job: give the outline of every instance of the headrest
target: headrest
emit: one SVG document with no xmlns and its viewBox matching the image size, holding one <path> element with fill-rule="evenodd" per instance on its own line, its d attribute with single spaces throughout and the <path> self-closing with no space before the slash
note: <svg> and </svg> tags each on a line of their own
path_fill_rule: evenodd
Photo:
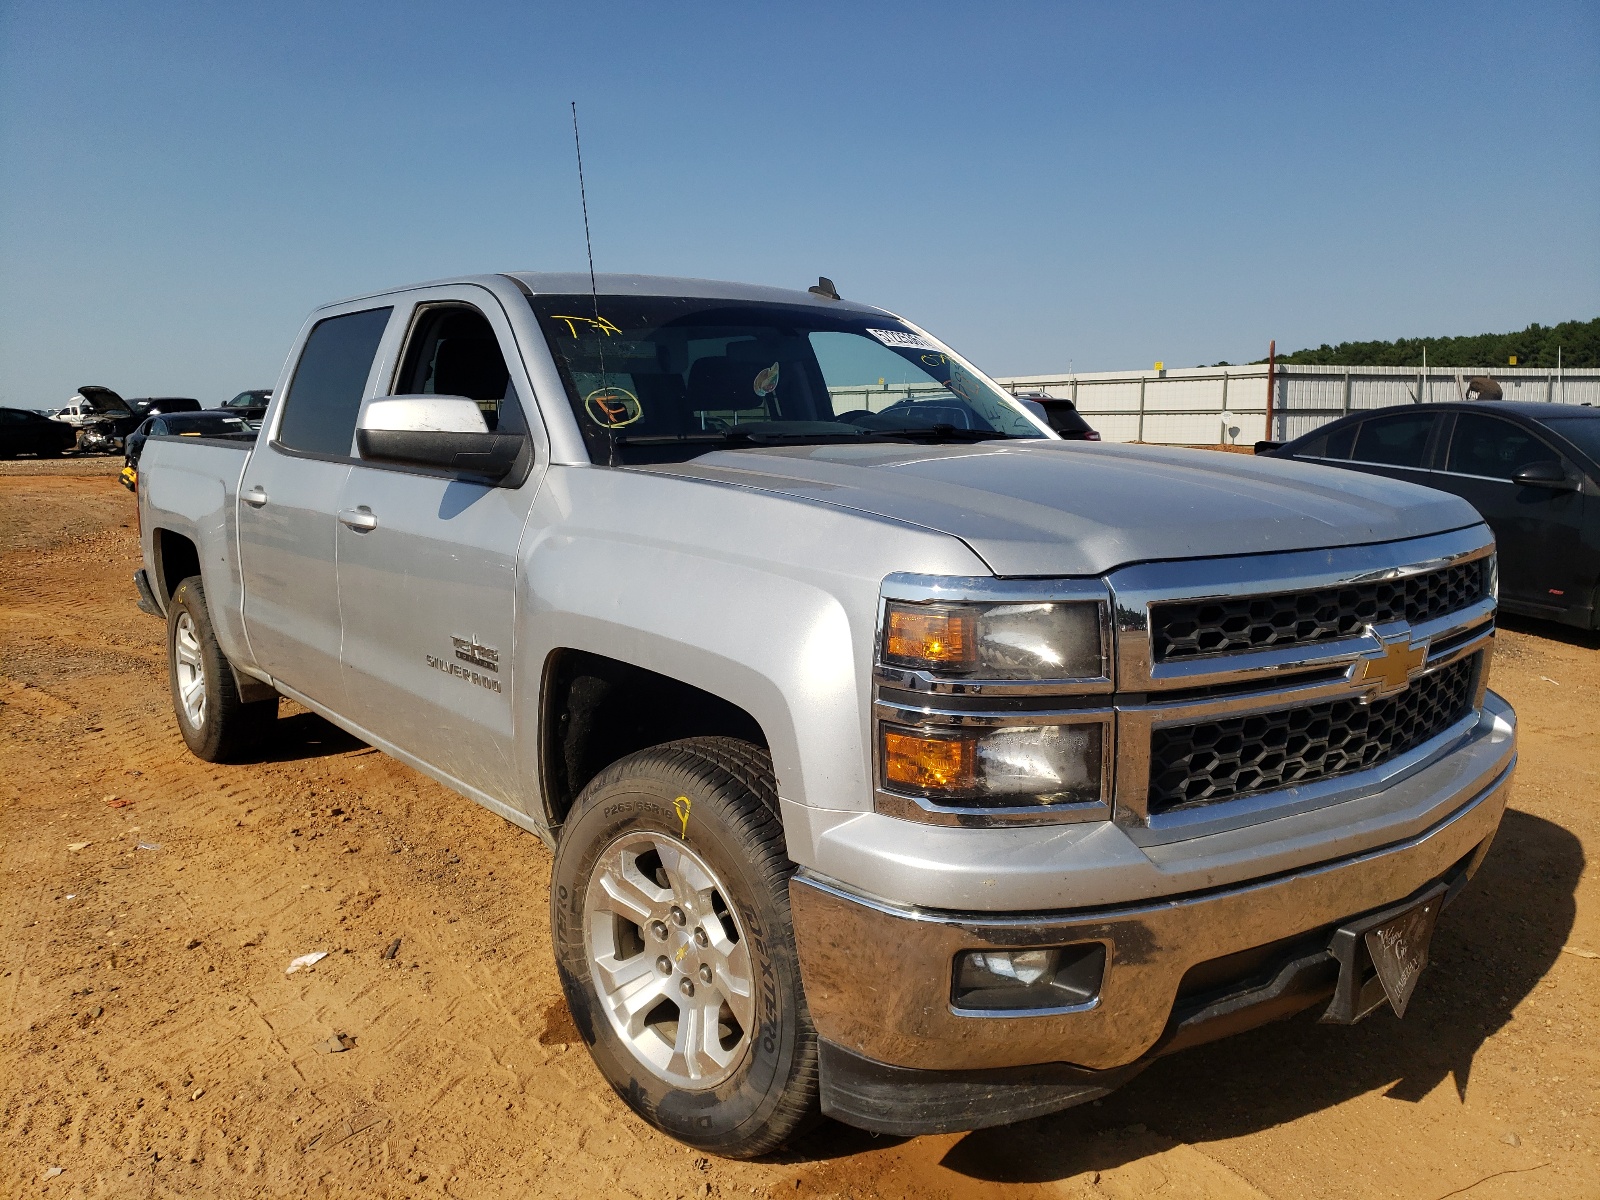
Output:
<svg viewBox="0 0 1600 1200">
<path fill-rule="evenodd" d="M 497 342 L 493 337 L 466 336 L 443 339 L 438 343 L 433 362 L 433 390 L 435 394 L 464 396 L 476 400 L 499 400 L 505 396 L 509 376 Z"/>
<path fill-rule="evenodd" d="M 747 410 L 765 406 L 765 397 L 755 391 L 755 379 L 764 369 L 763 365 L 753 362 L 739 362 L 724 358 L 700 358 L 691 366 L 688 383 L 688 402 L 691 410 Z"/>
</svg>

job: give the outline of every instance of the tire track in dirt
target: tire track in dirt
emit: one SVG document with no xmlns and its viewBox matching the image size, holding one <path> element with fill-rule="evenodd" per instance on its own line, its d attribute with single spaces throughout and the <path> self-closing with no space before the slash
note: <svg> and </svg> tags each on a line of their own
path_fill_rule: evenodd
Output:
<svg viewBox="0 0 1600 1200">
<path fill-rule="evenodd" d="M 32 511 L 28 546 L 0 557 L 0 887 L 0 994 L 3 998 L 0 1190 L 7 1194 L 378 1196 L 940 1196 L 1402 1196 L 1426 1199 L 1499 1170 L 1551 1166 L 1487 1183 L 1475 1195 L 1581 1196 L 1600 1165 L 1584 1132 L 1595 1129 L 1592 962 L 1565 955 L 1526 996 L 1493 961 L 1539 935 L 1537 906 L 1482 902 L 1467 915 L 1506 940 L 1491 951 L 1453 931 L 1440 944 L 1437 985 L 1416 1001 L 1417 1017 L 1337 1032 L 1287 1025 L 1172 1060 L 1103 1103 L 1009 1129 L 901 1142 L 826 1125 L 777 1162 L 726 1164 L 685 1149 L 639 1123 L 604 1086 L 564 1018 L 546 931 L 548 855 L 538 841 L 286 704 L 275 752 L 262 762 L 217 768 L 190 758 L 168 714 L 161 624 L 134 609 L 129 578 L 137 560 L 130 498 L 111 477 L 81 472 L 16 503 L 15 480 L 0 468 L 0 513 Z M 1532 729 L 1570 735 L 1573 723 L 1541 676 L 1560 679 L 1567 699 L 1598 678 L 1575 648 L 1519 635 L 1498 686 L 1548 691 L 1515 696 Z M 1479 1001 L 1494 987 L 1518 1016 L 1479 1050 L 1466 1103 L 1448 1081 L 1404 1102 L 1386 1094 L 1456 1027 L 1500 1028 Z M 1572 880 L 1570 851 L 1526 817 L 1490 858 L 1505 898 Z M 1522 783 L 1544 814 L 1594 839 L 1593 816 L 1571 800 L 1597 790 L 1583 745 L 1543 768 L 1526 742 Z M 308 972 L 284 975 L 289 958 L 315 948 L 331 954 Z M 1573 940 L 1597 942 L 1593 903 L 1579 909 Z M 336 1031 L 355 1036 L 355 1049 L 331 1055 L 314 1048 Z M 39 1174 L 50 1164 L 68 1168 L 45 1189 Z M 387 964 L 380 953 L 398 935 L 402 950 Z"/>
</svg>

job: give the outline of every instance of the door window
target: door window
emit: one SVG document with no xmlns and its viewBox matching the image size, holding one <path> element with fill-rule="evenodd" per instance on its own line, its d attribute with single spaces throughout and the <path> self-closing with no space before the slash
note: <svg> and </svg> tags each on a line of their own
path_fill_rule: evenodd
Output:
<svg viewBox="0 0 1600 1200">
<path fill-rule="evenodd" d="M 1463 413 L 1458 418 L 1452 439 L 1446 468 L 1449 472 L 1497 479 L 1510 480 L 1520 469 L 1533 463 L 1559 460 L 1560 456 L 1551 448 L 1523 427 L 1502 419 L 1478 413 Z"/>
<path fill-rule="evenodd" d="M 409 338 L 393 393 L 399 395 L 430 394 L 467 397 L 477 402 L 490 431 L 527 432 L 527 426 L 498 340 L 488 320 L 476 309 L 468 305 L 450 304 L 421 307 Z"/>
<path fill-rule="evenodd" d="M 1426 450 L 1435 419 L 1434 414 L 1408 414 L 1374 418 L 1363 422 L 1356 438 L 1352 457 L 1355 461 L 1379 465 L 1420 468 L 1424 466 Z"/>
<path fill-rule="evenodd" d="M 366 383 L 392 309 L 387 307 L 327 318 L 317 323 L 309 336 L 286 395 L 276 441 L 287 449 L 342 458 L 349 458 L 357 418 Z"/>
</svg>

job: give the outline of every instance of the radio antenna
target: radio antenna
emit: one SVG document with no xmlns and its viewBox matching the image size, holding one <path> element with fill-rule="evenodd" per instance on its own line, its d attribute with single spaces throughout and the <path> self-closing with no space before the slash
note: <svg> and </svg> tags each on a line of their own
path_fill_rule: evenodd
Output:
<svg viewBox="0 0 1600 1200">
<path fill-rule="evenodd" d="M 601 371 L 600 389 L 603 393 L 609 386 L 608 377 L 604 360 L 604 339 L 607 335 L 602 325 L 598 305 L 598 299 L 581 153 L 581 144 L 575 99 L 571 105 L 581 204 L 582 208 L 595 328 Z M 607 425 L 609 448 L 608 465 L 616 466 L 616 446 L 614 426 L 608 421 Z M 602 411 L 607 411 L 602 404 Z"/>
</svg>

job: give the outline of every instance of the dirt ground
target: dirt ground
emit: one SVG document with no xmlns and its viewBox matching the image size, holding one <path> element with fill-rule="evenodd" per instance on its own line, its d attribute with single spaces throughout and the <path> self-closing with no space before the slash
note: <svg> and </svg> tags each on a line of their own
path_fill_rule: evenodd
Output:
<svg viewBox="0 0 1600 1200">
<path fill-rule="evenodd" d="M 903 1141 L 825 1125 L 779 1161 L 712 1161 L 644 1127 L 604 1086 L 563 1012 L 546 932 L 548 854 L 538 840 L 288 705 L 272 755 L 252 765 L 210 766 L 187 755 L 169 711 L 160 622 L 136 611 L 130 577 L 137 564 L 134 506 L 108 459 L 0 466 L 0 996 L 0 1187 L 11 1196 L 981 1197 L 1600 1197 L 1600 894 L 1596 874 L 1600 660 L 1594 640 L 1520 622 L 1500 636 L 1493 683 L 1521 712 L 1522 756 L 1514 804 L 1482 873 L 1439 929 L 1432 965 L 1403 1023 L 1386 1011 L 1351 1029 L 1299 1019 L 1166 1059 L 1104 1102 L 1004 1129 Z M 286 975 L 293 957 L 325 950 L 316 966 Z"/>
</svg>

